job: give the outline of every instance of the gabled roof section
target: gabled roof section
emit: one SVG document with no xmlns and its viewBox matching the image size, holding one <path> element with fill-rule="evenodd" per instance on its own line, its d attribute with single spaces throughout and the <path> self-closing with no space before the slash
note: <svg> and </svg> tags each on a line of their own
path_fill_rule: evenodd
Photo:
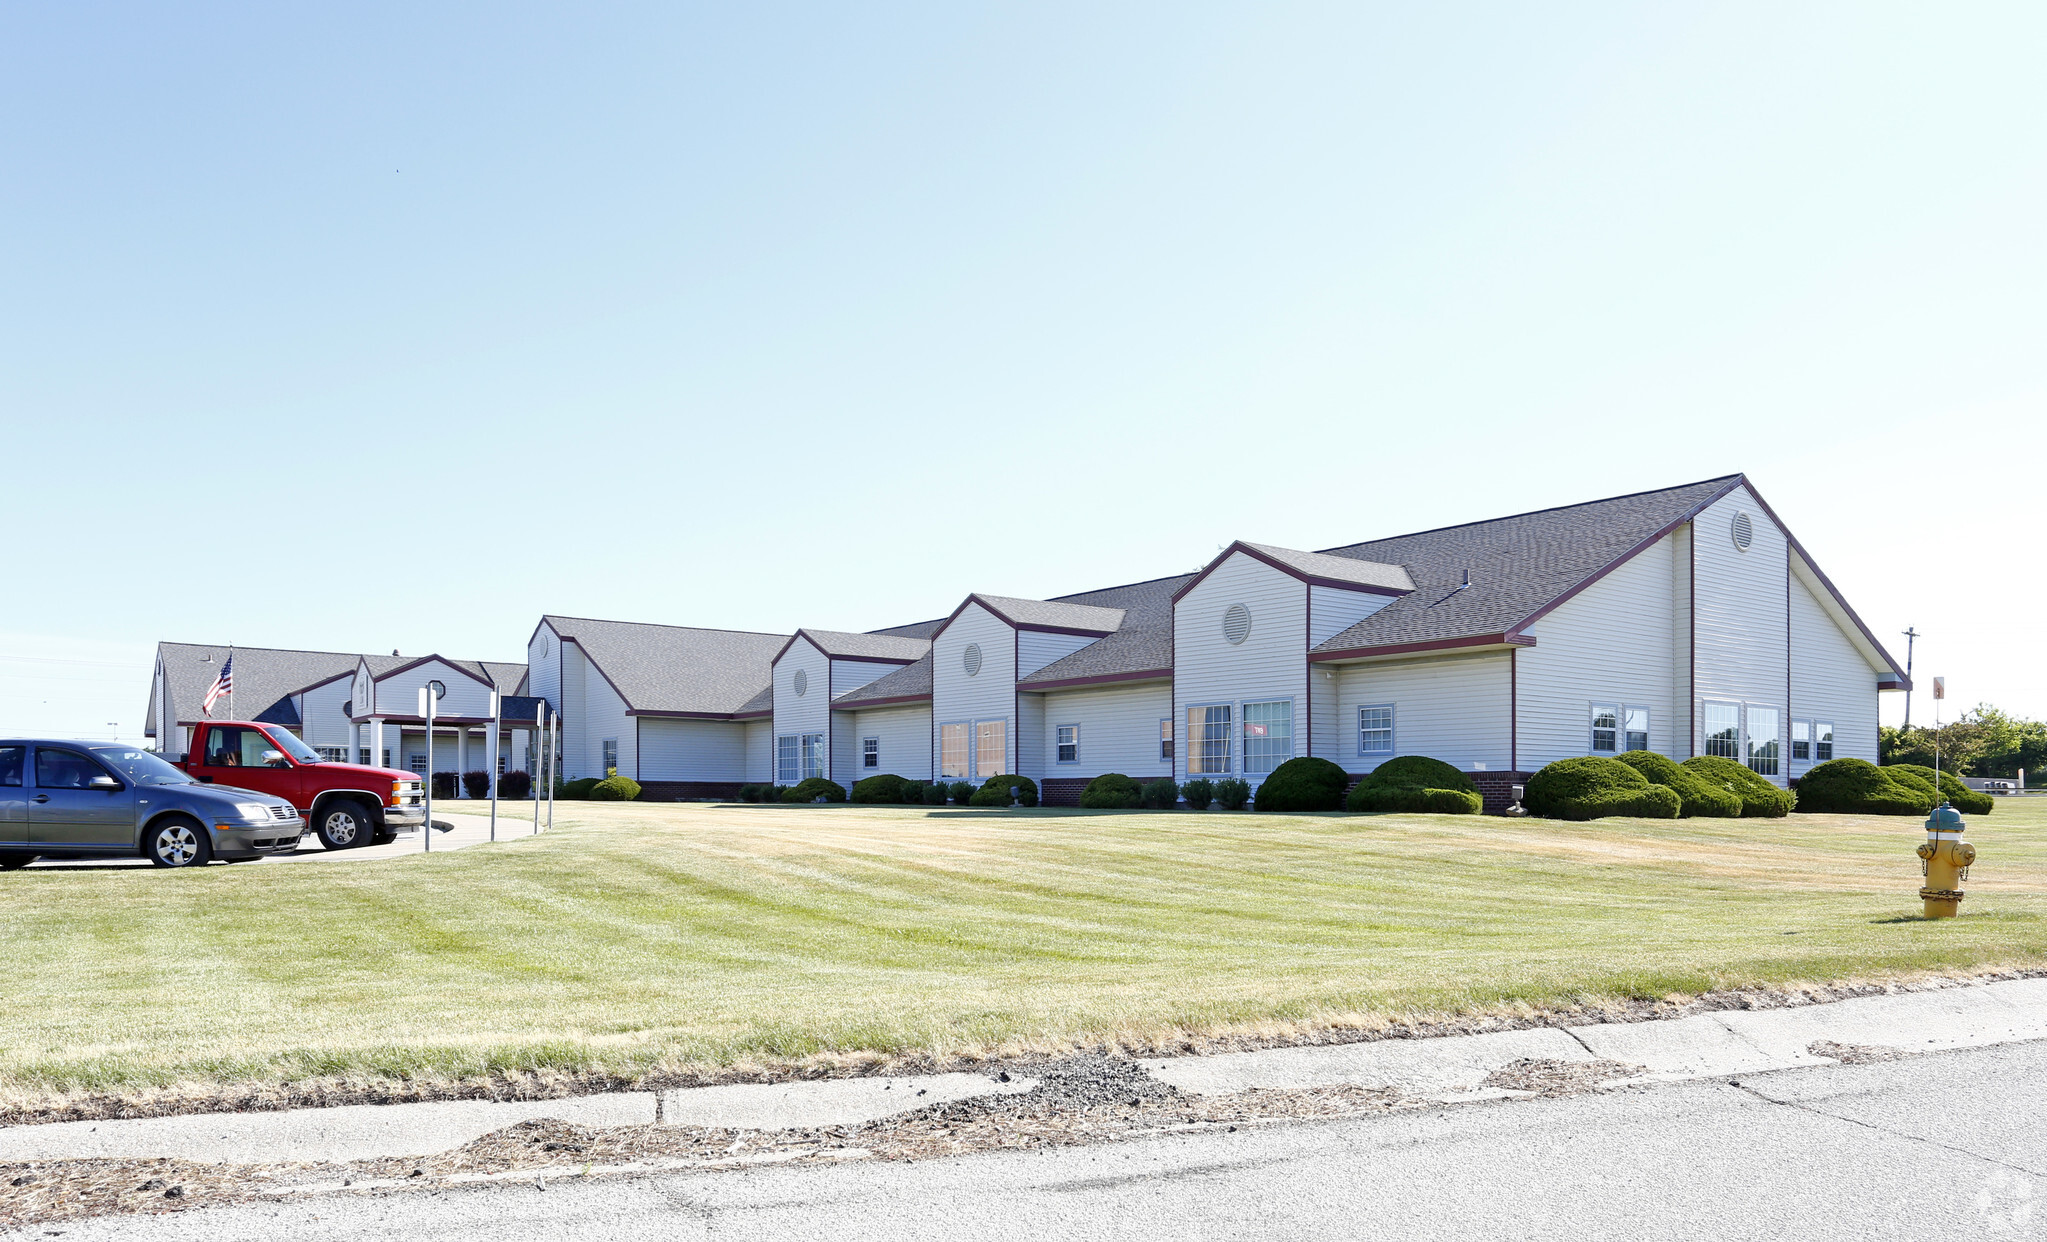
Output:
<svg viewBox="0 0 2047 1242">
<path fill-rule="evenodd" d="M 232 653 L 234 660 L 234 694 L 217 702 L 212 719 L 258 719 L 280 708 L 281 702 L 305 688 L 353 673 L 360 656 L 348 653 L 160 642 L 157 651 L 164 673 L 173 723 L 193 723 L 210 718 L 201 710 L 204 695 L 217 679 L 223 661 Z M 153 736 L 156 717 L 152 711 L 146 726 Z"/>
<path fill-rule="evenodd" d="M 978 604 L 1012 628 L 1090 636 L 1112 634 L 1123 622 L 1121 607 L 1074 603 L 1067 600 L 1034 600 L 977 593 L 969 595 L 941 624 L 933 635 L 947 627 L 970 606 Z"/>
<path fill-rule="evenodd" d="M 921 657 L 930 650 L 931 642 L 928 638 L 913 638 L 871 633 L 859 633 L 821 630 L 805 627 L 798 630 L 777 654 L 777 658 L 799 639 L 807 639 L 825 655 L 832 658 L 890 662 L 907 664 Z"/>
<path fill-rule="evenodd" d="M 1742 475 L 1734 476 L 1329 549 L 1325 555 L 1404 565 L 1416 588 L 1310 651 L 1311 660 L 1466 646 L 1533 643 L 1521 630 L 1744 483 Z"/>
<path fill-rule="evenodd" d="M 935 619 L 872 631 L 876 635 L 928 639 L 934 636 L 949 618 Z"/>
<path fill-rule="evenodd" d="M 1117 681 L 1149 679 L 1170 673 L 1173 654 L 1173 599 L 1193 581 L 1196 575 L 1179 575 L 1069 596 L 1047 602 L 1121 610 L 1123 619 L 1116 631 L 1018 680 L 1019 688 L 1041 690 Z"/>
<path fill-rule="evenodd" d="M 371 665 L 372 677 L 378 682 L 430 663 L 439 663 L 460 672 L 482 684 L 495 687 L 496 683 L 486 672 L 480 662 L 455 660 L 436 654 L 401 660 L 391 657 L 376 658 L 389 666 L 379 671 L 374 661 Z"/>
<path fill-rule="evenodd" d="M 891 704 L 927 701 L 932 697 L 933 689 L 932 657 L 927 653 L 919 659 L 863 686 L 852 689 L 832 700 L 831 707 L 837 709 L 886 706 Z"/>
<path fill-rule="evenodd" d="M 1308 581 L 1322 585 L 1363 588 L 1378 593 L 1404 593 L 1414 589 L 1414 582 L 1404 566 L 1252 543 L 1242 542 L 1240 547 Z"/>
<path fill-rule="evenodd" d="M 542 618 L 563 640 L 574 642 L 603 674 L 634 714 L 701 716 L 731 716 L 743 709 L 771 679 L 772 661 L 791 635 L 609 621 L 548 615 Z"/>
</svg>

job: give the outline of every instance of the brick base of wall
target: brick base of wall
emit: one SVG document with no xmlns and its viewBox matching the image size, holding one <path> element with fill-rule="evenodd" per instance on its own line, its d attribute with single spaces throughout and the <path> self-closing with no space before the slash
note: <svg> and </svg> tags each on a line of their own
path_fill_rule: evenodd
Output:
<svg viewBox="0 0 2047 1242">
<path fill-rule="evenodd" d="M 1486 771 L 1466 773 L 1477 786 L 1484 800 L 1483 814 L 1504 814 L 1514 801 L 1510 787 L 1517 784 L 1525 785 L 1533 773 Z"/>
<path fill-rule="evenodd" d="M 642 781 L 642 801 L 683 801 L 704 799 L 737 801 L 743 782 L 702 782 Z"/>
<path fill-rule="evenodd" d="M 1082 793 L 1089 783 L 1089 779 L 1065 778 L 1049 778 L 1039 782 L 1040 804 L 1046 806 L 1077 807 Z"/>
</svg>

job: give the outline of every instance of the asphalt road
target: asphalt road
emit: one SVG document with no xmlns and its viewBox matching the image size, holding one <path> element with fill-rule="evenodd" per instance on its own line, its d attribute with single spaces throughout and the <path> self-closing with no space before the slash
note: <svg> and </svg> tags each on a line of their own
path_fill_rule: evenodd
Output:
<svg viewBox="0 0 2047 1242">
<path fill-rule="evenodd" d="M 515 1185 L 225 1208 L 59 1225 L 68 1240 L 103 1238 L 240 1240 L 436 1238 L 436 1242 L 531 1239 L 839 1238 L 843 1239 L 1314 1238 L 1799 1238 L 2047 1237 L 2047 1042 L 1936 1054 L 1868 1066 L 1832 1066 L 1557 1099 L 1510 1101 L 1337 1122 L 1292 1124 L 1045 1151 L 1001 1153 L 911 1164 L 857 1164 Z"/>
</svg>

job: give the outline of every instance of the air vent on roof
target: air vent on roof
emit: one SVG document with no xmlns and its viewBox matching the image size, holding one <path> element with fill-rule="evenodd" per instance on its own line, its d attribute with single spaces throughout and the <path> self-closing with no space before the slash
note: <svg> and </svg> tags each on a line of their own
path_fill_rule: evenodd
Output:
<svg viewBox="0 0 2047 1242">
<path fill-rule="evenodd" d="M 1232 645 L 1239 645 L 1246 641 L 1252 625 L 1252 617 L 1248 608 L 1241 603 L 1234 603 L 1225 610 L 1222 621 L 1222 630 L 1226 641 Z"/>
<path fill-rule="evenodd" d="M 808 679 L 806 670 L 798 669 L 794 675 L 792 684 L 795 694 L 799 697 L 804 696 L 807 690 Z"/>
<path fill-rule="evenodd" d="M 1751 545 L 1754 533 L 1752 520 L 1746 512 L 1737 512 L 1734 516 L 1731 528 L 1732 541 L 1738 550 L 1745 552 Z"/>
<path fill-rule="evenodd" d="M 968 676 L 976 676 L 981 671 L 983 664 L 983 653 L 979 643 L 970 643 L 966 648 L 963 654 L 963 666 Z"/>
</svg>

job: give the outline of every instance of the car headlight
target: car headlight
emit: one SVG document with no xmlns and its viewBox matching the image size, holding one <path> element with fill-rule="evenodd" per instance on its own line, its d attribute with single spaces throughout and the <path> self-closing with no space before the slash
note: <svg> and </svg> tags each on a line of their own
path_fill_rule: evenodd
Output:
<svg viewBox="0 0 2047 1242">
<path fill-rule="evenodd" d="M 268 821 L 274 817 L 269 805 L 253 803 L 240 803 L 235 805 L 237 811 L 244 819 Z"/>
</svg>

